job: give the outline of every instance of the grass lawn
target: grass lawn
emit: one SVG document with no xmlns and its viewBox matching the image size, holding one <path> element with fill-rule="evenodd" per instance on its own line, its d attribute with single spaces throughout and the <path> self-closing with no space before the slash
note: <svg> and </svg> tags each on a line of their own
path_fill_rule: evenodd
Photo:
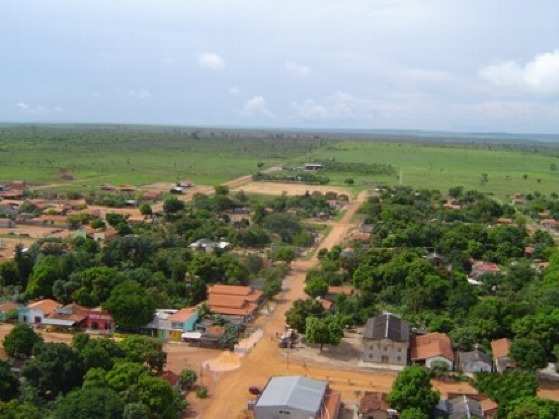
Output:
<svg viewBox="0 0 559 419">
<path fill-rule="evenodd" d="M 326 146 L 306 156 L 302 161 L 314 161 L 334 158 L 338 161 L 345 162 L 383 163 L 392 164 L 402 176 L 402 184 L 419 188 L 438 189 L 445 191 L 451 186 L 462 185 L 469 189 L 475 189 L 486 192 L 491 192 L 500 197 L 516 192 L 559 192 L 559 171 L 552 171 L 550 167 L 554 163 L 559 166 L 559 159 L 539 153 L 516 151 L 495 150 L 464 146 L 453 147 L 407 143 L 350 142 L 349 141 Z M 336 172 L 332 173 L 326 171 L 320 173 L 330 177 L 332 184 L 343 185 L 346 178 L 353 178 L 355 182 L 354 188 L 361 189 L 366 186 L 382 183 L 394 185 L 400 183 L 399 176 L 364 176 L 357 174 Z M 480 182 L 482 173 L 487 173 L 489 181 L 484 185 Z M 527 179 L 522 178 L 526 173 Z"/>
</svg>

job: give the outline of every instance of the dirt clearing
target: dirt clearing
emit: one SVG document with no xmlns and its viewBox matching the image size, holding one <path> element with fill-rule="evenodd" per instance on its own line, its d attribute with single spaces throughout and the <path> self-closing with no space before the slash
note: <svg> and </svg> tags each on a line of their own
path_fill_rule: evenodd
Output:
<svg viewBox="0 0 559 419">
<path fill-rule="evenodd" d="M 351 192 L 343 188 L 324 185 L 311 185 L 292 183 L 260 182 L 249 181 L 249 182 L 241 186 L 232 186 L 234 191 L 242 190 L 246 193 L 274 195 L 280 195 L 284 193 L 291 196 L 296 195 L 302 195 L 307 192 L 311 193 L 317 191 L 323 193 L 331 191 L 341 194 L 351 195 Z"/>
</svg>

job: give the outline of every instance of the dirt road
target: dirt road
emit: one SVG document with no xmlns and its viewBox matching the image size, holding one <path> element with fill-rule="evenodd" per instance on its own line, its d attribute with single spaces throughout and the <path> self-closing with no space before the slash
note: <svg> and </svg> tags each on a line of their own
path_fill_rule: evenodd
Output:
<svg viewBox="0 0 559 419">
<path fill-rule="evenodd" d="M 341 187 L 322 185 L 311 185 L 296 183 L 259 182 L 253 181 L 250 178 L 247 182 L 237 186 L 231 186 L 232 191 L 237 191 L 242 190 L 247 193 L 274 195 L 280 195 L 284 193 L 291 196 L 298 195 L 302 195 L 309 191 L 311 193 L 317 191 L 323 193 L 331 191 L 341 194 L 346 194 L 351 195 L 351 192 Z"/>
<path fill-rule="evenodd" d="M 304 283 L 306 272 L 319 264 L 315 255 L 307 260 L 298 260 L 292 263 L 292 271 L 284 280 L 284 290 L 279 296 L 276 308 L 269 317 L 259 319 L 256 325 L 263 328 L 264 336 L 252 351 L 242 359 L 240 368 L 224 375 L 219 381 L 211 395 L 212 401 L 207 410 L 200 413 L 202 418 L 235 418 L 242 417 L 249 398 L 248 388 L 252 385 L 263 386 L 270 376 L 291 374 L 298 375 L 305 375 L 329 380 L 333 387 L 348 395 L 361 387 L 369 389 L 385 389 L 391 386 L 394 374 L 388 373 L 370 374 L 351 371 L 333 370 L 323 365 L 300 364 L 289 360 L 289 356 L 284 356 L 277 346 L 276 334 L 283 332 L 285 323 L 285 313 L 296 299 L 305 298 Z M 354 226 L 351 221 L 362 202 L 366 199 L 366 193 L 362 192 L 348 207 L 342 218 L 333 224 L 329 233 L 320 243 L 319 248 L 330 248 L 343 240 Z"/>
</svg>

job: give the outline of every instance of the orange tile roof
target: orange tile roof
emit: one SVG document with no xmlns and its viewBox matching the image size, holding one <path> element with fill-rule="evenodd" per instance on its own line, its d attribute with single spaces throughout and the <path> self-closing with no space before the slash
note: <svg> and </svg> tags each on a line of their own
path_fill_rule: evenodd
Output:
<svg viewBox="0 0 559 419">
<path fill-rule="evenodd" d="M 449 337 L 445 334 L 436 332 L 438 333 L 431 333 L 424 335 L 416 336 L 412 339 L 411 346 L 411 357 L 412 361 L 419 360 L 424 360 L 432 357 L 441 356 L 451 361 L 454 361 L 454 352 L 452 348 L 452 344 Z"/>
<path fill-rule="evenodd" d="M 210 294 L 208 299 L 208 303 L 210 306 L 215 306 L 235 308 L 240 308 L 244 306 L 246 302 L 245 297 L 241 296 L 226 295 L 214 294 Z"/>
<path fill-rule="evenodd" d="M 376 392 L 365 392 L 359 403 L 359 409 L 360 413 L 369 414 L 373 412 L 378 410 L 385 411 L 390 408 L 386 400 L 386 393 Z"/>
<path fill-rule="evenodd" d="M 331 294 L 351 296 L 354 292 L 354 288 L 351 286 L 329 286 L 328 289 L 328 293 Z"/>
<path fill-rule="evenodd" d="M 211 306 L 210 304 L 210 309 L 213 313 L 225 315 L 244 316 L 252 315 L 258 307 L 255 303 L 249 303 L 244 306 L 240 308 L 235 308 L 220 306 Z"/>
<path fill-rule="evenodd" d="M 509 354 L 511 345 L 511 341 L 507 338 L 501 338 L 503 339 L 499 339 L 491 341 L 491 347 L 494 359 L 495 358 L 507 357 Z"/>
<path fill-rule="evenodd" d="M 0 303 L 0 312 L 8 312 L 12 311 L 17 310 L 19 306 L 18 305 L 17 303 L 11 301 L 7 301 L 9 302 Z"/>
<path fill-rule="evenodd" d="M 319 302 L 325 311 L 328 311 L 333 307 L 334 303 L 326 299 L 321 298 L 319 301 Z"/>
<path fill-rule="evenodd" d="M 209 287 L 208 291 L 209 293 L 230 295 L 245 296 L 251 294 L 252 288 L 248 286 L 242 286 L 226 285 L 218 284 Z"/>
<path fill-rule="evenodd" d="M 172 322 L 183 322 L 185 321 L 192 316 L 192 314 L 196 311 L 196 307 L 187 307 L 178 311 L 174 314 L 170 316 L 169 316 L 168 320 Z"/>
<path fill-rule="evenodd" d="M 30 309 L 41 310 L 47 316 L 55 312 L 57 308 L 63 307 L 61 304 L 51 299 L 42 299 L 44 300 L 39 300 L 31 303 L 26 306 Z"/>
<path fill-rule="evenodd" d="M 483 413 L 490 413 L 495 412 L 498 408 L 498 404 L 492 400 L 487 398 L 480 401 L 480 403 Z"/>
</svg>

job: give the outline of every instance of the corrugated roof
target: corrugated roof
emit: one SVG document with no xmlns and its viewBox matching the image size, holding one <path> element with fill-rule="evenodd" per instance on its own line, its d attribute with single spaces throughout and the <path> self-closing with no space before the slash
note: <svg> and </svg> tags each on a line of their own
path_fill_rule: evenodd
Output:
<svg viewBox="0 0 559 419">
<path fill-rule="evenodd" d="M 368 339 L 389 339 L 394 341 L 405 342 L 409 341 L 410 335 L 410 327 L 408 323 L 391 313 L 384 313 L 384 314 L 371 318 L 367 322 L 363 336 Z"/>
<path fill-rule="evenodd" d="M 230 295 L 243 296 L 247 296 L 253 292 L 252 288 L 248 286 L 244 286 L 226 285 L 218 284 L 209 287 L 208 292 L 211 294 L 219 294 Z"/>
<path fill-rule="evenodd" d="M 62 306 L 62 305 L 55 301 L 51 299 L 42 299 L 44 300 L 39 300 L 31 303 L 27 305 L 28 310 L 29 309 L 40 310 L 47 316 L 54 312 L 58 308 Z"/>
<path fill-rule="evenodd" d="M 180 310 L 168 317 L 168 319 L 172 322 L 183 322 L 190 318 L 194 313 L 196 311 L 196 307 L 187 307 Z"/>
<path fill-rule="evenodd" d="M 284 406 L 305 411 L 314 416 L 319 413 L 325 394 L 327 387 L 327 382 L 323 381 L 315 380 L 299 376 L 281 376 L 277 377 L 272 377 L 257 402 L 255 406 Z"/>
<path fill-rule="evenodd" d="M 460 366 L 463 371 L 468 372 L 473 367 L 472 364 L 478 362 L 483 362 L 491 366 L 492 362 L 491 357 L 487 354 L 479 350 L 475 350 L 470 352 L 458 352 L 458 358 Z"/>
</svg>

